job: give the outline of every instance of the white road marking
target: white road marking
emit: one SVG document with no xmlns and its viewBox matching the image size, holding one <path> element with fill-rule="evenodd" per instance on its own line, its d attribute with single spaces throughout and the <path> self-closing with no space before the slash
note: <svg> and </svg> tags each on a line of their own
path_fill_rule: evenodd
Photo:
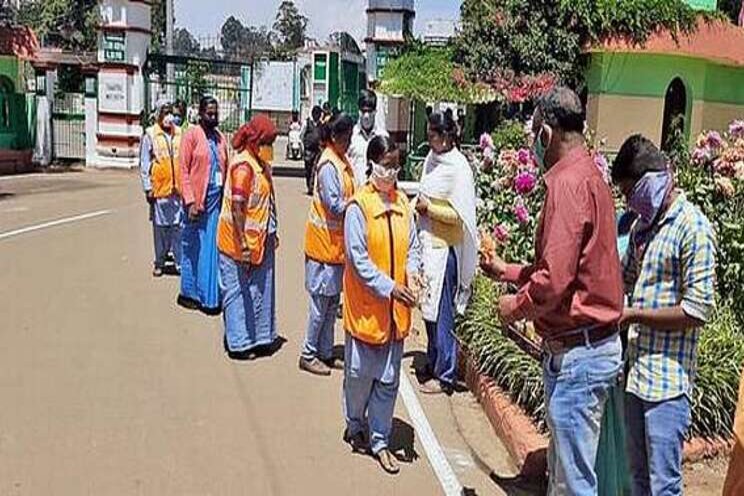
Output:
<svg viewBox="0 0 744 496">
<path fill-rule="evenodd" d="M 462 496 L 463 488 L 449 463 L 423 410 L 406 373 L 401 370 L 400 379 L 400 393 L 411 420 L 416 433 L 417 433 L 432 467 L 446 496 Z"/>
<path fill-rule="evenodd" d="M 21 206 L 17 206 L 19 207 L 13 207 L 1 210 L 0 213 L 8 214 L 13 213 L 17 213 L 29 211 L 29 207 Z"/>
<path fill-rule="evenodd" d="M 35 231 L 57 226 L 89 219 L 106 215 L 112 212 L 109 210 L 101 210 L 99 211 L 93 212 L 71 217 L 60 219 L 26 227 L 2 233 L 0 233 L 0 240 L 5 239 Z"/>
</svg>

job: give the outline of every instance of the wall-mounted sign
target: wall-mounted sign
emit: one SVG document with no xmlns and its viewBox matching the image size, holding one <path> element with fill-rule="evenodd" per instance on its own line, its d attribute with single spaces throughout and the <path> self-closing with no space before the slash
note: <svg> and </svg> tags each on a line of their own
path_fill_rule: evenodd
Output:
<svg viewBox="0 0 744 496">
<path fill-rule="evenodd" d="M 124 62 L 126 55 L 126 42 L 125 33 L 121 32 L 106 32 L 103 36 L 103 42 L 104 60 L 108 62 Z"/>
<path fill-rule="evenodd" d="M 124 101 L 126 97 L 123 83 L 105 83 L 104 86 L 103 96 L 103 100 L 114 103 Z"/>
</svg>

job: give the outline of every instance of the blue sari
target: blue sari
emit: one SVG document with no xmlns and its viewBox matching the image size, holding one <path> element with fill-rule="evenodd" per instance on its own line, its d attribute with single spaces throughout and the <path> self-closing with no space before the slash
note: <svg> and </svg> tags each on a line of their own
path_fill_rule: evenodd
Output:
<svg viewBox="0 0 744 496">
<path fill-rule="evenodd" d="M 186 302 L 186 306 L 193 306 L 208 314 L 218 314 L 220 310 L 219 277 L 219 257 L 216 238 L 222 200 L 222 182 L 217 141 L 208 137 L 211 155 L 210 178 L 205 201 L 205 211 L 194 221 L 186 219 L 182 235 L 181 289 L 179 298 L 179 302 Z"/>
</svg>

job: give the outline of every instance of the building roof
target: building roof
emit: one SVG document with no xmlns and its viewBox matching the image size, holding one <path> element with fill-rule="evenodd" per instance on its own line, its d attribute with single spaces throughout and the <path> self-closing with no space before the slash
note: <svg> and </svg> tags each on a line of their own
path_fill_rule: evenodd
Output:
<svg viewBox="0 0 744 496">
<path fill-rule="evenodd" d="M 744 28 L 735 25 L 726 21 L 711 21 L 701 20 L 696 31 L 689 34 L 679 33 L 676 41 L 669 30 L 654 32 L 644 44 L 638 44 L 627 38 L 615 37 L 607 39 L 601 44 L 589 50 L 594 52 L 649 53 L 658 54 L 681 55 L 714 61 L 727 65 L 744 66 Z"/>
<path fill-rule="evenodd" d="M 13 27 L 3 26 L 0 30 L 0 55 L 14 55 L 25 60 L 30 60 L 34 58 L 40 47 L 39 42 L 35 34 L 30 28 L 21 26 Z"/>
</svg>

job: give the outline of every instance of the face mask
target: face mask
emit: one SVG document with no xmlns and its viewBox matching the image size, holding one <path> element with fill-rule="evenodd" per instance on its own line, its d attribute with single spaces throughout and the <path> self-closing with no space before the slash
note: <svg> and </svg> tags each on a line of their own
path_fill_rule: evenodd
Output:
<svg viewBox="0 0 744 496">
<path fill-rule="evenodd" d="M 183 121 L 181 116 L 179 115 L 172 115 L 172 124 L 180 127 Z"/>
<path fill-rule="evenodd" d="M 162 121 L 162 127 L 166 129 L 170 129 L 174 123 L 174 117 L 172 114 L 168 114 L 166 115 L 165 115 Z"/>
<path fill-rule="evenodd" d="M 544 128 L 542 128 L 535 137 L 533 148 L 533 153 L 536 162 L 541 170 L 544 170 L 545 166 L 545 157 L 547 149 L 546 145 L 544 145 L 542 140 L 542 136 L 544 132 Z"/>
<path fill-rule="evenodd" d="M 201 117 L 201 121 L 205 127 L 209 129 L 213 129 L 217 127 L 219 123 L 219 119 L 218 116 L 214 116 L 204 115 Z"/>
<path fill-rule="evenodd" d="M 628 201 L 628 205 L 629 209 L 638 214 L 641 220 L 644 224 L 649 225 L 655 220 L 664 201 L 669 190 L 672 181 L 671 174 L 667 171 L 660 172 L 651 172 L 647 173 L 638 181 L 631 194 Z"/>
<path fill-rule="evenodd" d="M 377 187 L 384 192 L 388 192 L 394 189 L 400 168 L 396 168 L 390 169 L 374 162 L 371 162 L 372 168 L 371 178 Z"/>
<path fill-rule="evenodd" d="M 360 118 L 360 124 L 363 130 L 367 131 L 367 132 L 371 131 L 374 127 L 375 123 L 376 112 L 372 111 L 362 112 Z"/>
</svg>

